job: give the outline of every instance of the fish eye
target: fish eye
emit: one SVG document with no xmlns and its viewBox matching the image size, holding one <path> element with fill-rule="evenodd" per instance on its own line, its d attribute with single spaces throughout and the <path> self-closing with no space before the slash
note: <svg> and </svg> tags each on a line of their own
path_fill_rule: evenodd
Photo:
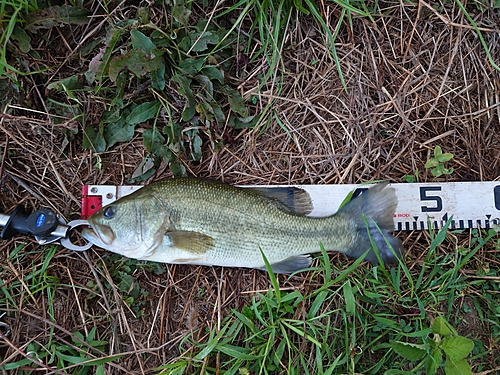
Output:
<svg viewBox="0 0 500 375">
<path fill-rule="evenodd" d="M 115 215 L 116 213 L 113 207 L 108 207 L 104 210 L 103 214 L 104 218 L 108 219 L 112 219 Z"/>
</svg>

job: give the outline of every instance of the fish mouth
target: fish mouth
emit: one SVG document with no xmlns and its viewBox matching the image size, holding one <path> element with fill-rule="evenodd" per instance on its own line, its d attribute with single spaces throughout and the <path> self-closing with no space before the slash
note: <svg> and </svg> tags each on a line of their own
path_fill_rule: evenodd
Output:
<svg viewBox="0 0 500 375">
<path fill-rule="evenodd" d="M 111 228 L 107 226 L 104 225 L 88 228 L 83 229 L 81 233 L 82 237 L 94 245 L 105 249 L 112 245 L 115 238 L 115 236 Z"/>
</svg>

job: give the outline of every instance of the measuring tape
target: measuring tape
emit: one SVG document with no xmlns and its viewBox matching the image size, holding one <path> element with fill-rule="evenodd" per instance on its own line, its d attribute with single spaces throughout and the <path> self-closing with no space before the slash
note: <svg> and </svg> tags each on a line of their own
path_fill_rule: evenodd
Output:
<svg viewBox="0 0 500 375">
<path fill-rule="evenodd" d="M 489 228 L 494 225 L 500 225 L 500 182 L 448 182 L 446 183 L 408 183 L 390 184 L 395 190 L 398 199 L 398 203 L 394 217 L 395 230 L 424 230 L 429 229 L 429 222 L 432 228 L 439 229 L 453 216 L 449 229 Z M 305 190 L 309 193 L 314 207 L 309 216 L 321 217 L 334 214 L 349 193 L 355 190 L 354 197 L 370 187 L 365 185 L 346 184 L 348 185 L 293 185 Z M 82 219 L 85 219 L 104 206 L 141 188 L 140 186 L 84 185 L 82 189 Z M 284 185 L 258 186 L 261 187 L 284 187 Z"/>
</svg>

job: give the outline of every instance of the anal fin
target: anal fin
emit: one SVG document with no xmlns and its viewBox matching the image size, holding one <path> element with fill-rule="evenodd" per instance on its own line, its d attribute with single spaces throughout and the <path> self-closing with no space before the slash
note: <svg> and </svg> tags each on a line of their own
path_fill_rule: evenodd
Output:
<svg viewBox="0 0 500 375">
<path fill-rule="evenodd" d="M 285 274 L 293 273 L 293 272 L 307 268 L 311 265 L 312 259 L 307 255 L 300 255 L 296 256 L 292 256 L 282 261 L 270 264 L 271 267 L 274 273 Z M 266 269 L 265 267 L 259 268 L 265 271 Z"/>
</svg>

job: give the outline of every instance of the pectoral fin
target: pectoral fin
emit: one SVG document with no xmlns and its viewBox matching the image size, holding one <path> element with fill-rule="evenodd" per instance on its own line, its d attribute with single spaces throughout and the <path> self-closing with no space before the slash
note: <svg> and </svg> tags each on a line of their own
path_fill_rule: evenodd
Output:
<svg viewBox="0 0 500 375">
<path fill-rule="evenodd" d="M 265 187 L 253 187 L 251 189 L 276 201 L 280 208 L 292 213 L 302 215 L 307 215 L 312 212 L 313 206 L 310 195 L 304 190 L 297 187 L 276 187 L 271 188 Z"/>
<path fill-rule="evenodd" d="M 215 242 L 213 238 L 209 236 L 205 235 L 201 233 L 189 231 L 171 231 L 164 234 L 171 240 L 172 246 L 184 251 L 194 254 L 199 255 L 203 255 L 207 251 L 213 247 Z"/>
</svg>

